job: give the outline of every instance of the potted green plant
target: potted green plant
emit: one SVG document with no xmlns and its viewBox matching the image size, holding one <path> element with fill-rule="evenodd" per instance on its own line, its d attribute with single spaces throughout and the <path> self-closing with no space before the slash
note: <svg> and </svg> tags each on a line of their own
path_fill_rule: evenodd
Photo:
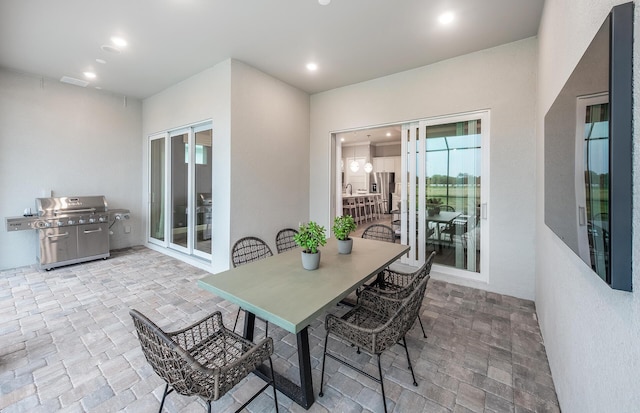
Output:
<svg viewBox="0 0 640 413">
<path fill-rule="evenodd" d="M 350 254 L 352 249 L 353 239 L 349 237 L 350 232 L 356 230 L 356 225 L 354 220 L 351 215 L 343 215 L 341 216 L 336 216 L 334 220 L 333 231 L 336 237 L 338 246 L 338 252 L 341 254 Z"/>
<path fill-rule="evenodd" d="M 320 252 L 317 247 L 326 245 L 326 239 L 325 228 L 313 221 L 310 221 L 307 225 L 301 224 L 297 233 L 294 237 L 295 242 L 303 249 L 301 253 L 303 267 L 308 270 L 314 270 L 318 268 L 320 259 Z"/>
</svg>

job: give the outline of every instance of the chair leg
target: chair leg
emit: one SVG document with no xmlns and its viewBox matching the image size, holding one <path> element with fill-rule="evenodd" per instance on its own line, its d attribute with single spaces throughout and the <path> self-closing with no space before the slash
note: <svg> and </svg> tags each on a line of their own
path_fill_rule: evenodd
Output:
<svg viewBox="0 0 640 413">
<path fill-rule="evenodd" d="M 320 389 L 319 393 L 319 397 L 323 397 L 323 390 L 324 374 L 326 358 L 327 349 L 328 335 L 328 330 L 325 336 L 325 341 L 323 355 L 322 363 L 321 376 Z"/>
<path fill-rule="evenodd" d="M 170 384 L 166 383 L 163 395 L 158 413 L 161 413 L 163 408 L 163 407 L 166 397 L 173 389 L 169 390 L 169 385 Z"/>
<path fill-rule="evenodd" d="M 417 317 L 422 331 L 423 333 L 423 337 L 426 338 L 427 338 L 426 332 L 425 332 L 422 321 L 421 320 L 420 316 Z"/>
<path fill-rule="evenodd" d="M 380 360 L 380 356 L 378 353 L 377 358 L 377 360 L 379 373 L 380 381 L 382 392 L 382 397 L 384 409 L 384 412 L 387 413 L 386 399 L 383 381 L 382 371 L 381 366 Z"/>
<path fill-rule="evenodd" d="M 211 400 L 207 400 L 207 412 L 210 413 L 211 413 Z"/>
<path fill-rule="evenodd" d="M 238 308 L 237 314 L 236 317 L 234 324 L 234 326 L 232 330 L 233 331 L 235 332 L 236 328 L 239 318 L 240 312 L 241 312 L 241 308 Z"/>
<path fill-rule="evenodd" d="M 271 357 L 269 357 L 269 361 L 271 372 L 271 378 L 273 389 L 274 401 L 276 412 L 277 413 L 279 412 L 278 406 L 277 395 L 275 377 L 272 361 Z"/>
<path fill-rule="evenodd" d="M 403 343 L 405 350 L 407 358 L 409 369 L 411 372 L 413 380 L 413 384 L 414 386 L 418 386 L 414 373 L 410 359 L 410 358 L 406 341 L 406 337 L 403 336 Z"/>
</svg>

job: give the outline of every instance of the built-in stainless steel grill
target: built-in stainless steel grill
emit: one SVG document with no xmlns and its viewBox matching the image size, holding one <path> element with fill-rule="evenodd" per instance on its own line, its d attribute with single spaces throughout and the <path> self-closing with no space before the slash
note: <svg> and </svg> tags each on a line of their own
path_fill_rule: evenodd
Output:
<svg viewBox="0 0 640 413">
<path fill-rule="evenodd" d="M 83 196 L 79 197 L 62 197 L 36 198 L 36 215 L 10 218 L 6 219 L 7 231 L 36 229 L 39 237 L 37 258 L 40 268 L 49 269 L 60 266 L 91 260 L 109 257 L 109 224 L 112 220 L 128 218 L 129 210 L 121 210 L 109 211 L 105 196 Z"/>
<path fill-rule="evenodd" d="M 83 261 L 109 257 L 108 211 L 106 199 L 102 196 L 90 196 L 88 197 L 75 197 L 41 198 L 36 199 L 36 209 L 39 219 L 36 223 L 39 237 L 39 248 L 38 259 L 40 267 L 46 269 Z"/>
</svg>

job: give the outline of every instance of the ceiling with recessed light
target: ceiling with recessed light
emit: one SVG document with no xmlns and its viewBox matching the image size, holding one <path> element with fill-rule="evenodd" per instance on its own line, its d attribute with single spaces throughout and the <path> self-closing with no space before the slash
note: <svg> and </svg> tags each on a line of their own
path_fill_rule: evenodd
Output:
<svg viewBox="0 0 640 413">
<path fill-rule="evenodd" d="M 59 80 L 64 76 L 89 82 L 88 86 L 137 98 L 145 98 L 229 58 L 235 58 L 309 93 L 315 93 L 380 77 L 537 35 L 544 0 L 333 0 L 326 5 L 313 0 L 0 0 L 0 67 Z M 450 11 L 454 18 L 447 24 L 439 24 L 439 16 Z M 114 44 L 113 37 L 121 38 L 126 44 Z M 96 73 L 94 79 L 85 78 L 84 72 Z M 314 62 L 318 67 L 311 72 L 306 65 Z"/>
</svg>

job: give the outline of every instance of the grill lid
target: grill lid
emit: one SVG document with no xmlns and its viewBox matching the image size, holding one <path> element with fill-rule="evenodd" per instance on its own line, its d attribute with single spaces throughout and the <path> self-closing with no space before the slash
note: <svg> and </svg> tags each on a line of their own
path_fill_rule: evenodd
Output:
<svg viewBox="0 0 640 413">
<path fill-rule="evenodd" d="M 36 209 L 39 217 L 53 217 L 78 213 L 90 214 L 107 212 L 108 208 L 106 200 L 104 196 L 82 196 L 78 197 L 62 197 L 40 198 L 36 198 Z"/>
</svg>

